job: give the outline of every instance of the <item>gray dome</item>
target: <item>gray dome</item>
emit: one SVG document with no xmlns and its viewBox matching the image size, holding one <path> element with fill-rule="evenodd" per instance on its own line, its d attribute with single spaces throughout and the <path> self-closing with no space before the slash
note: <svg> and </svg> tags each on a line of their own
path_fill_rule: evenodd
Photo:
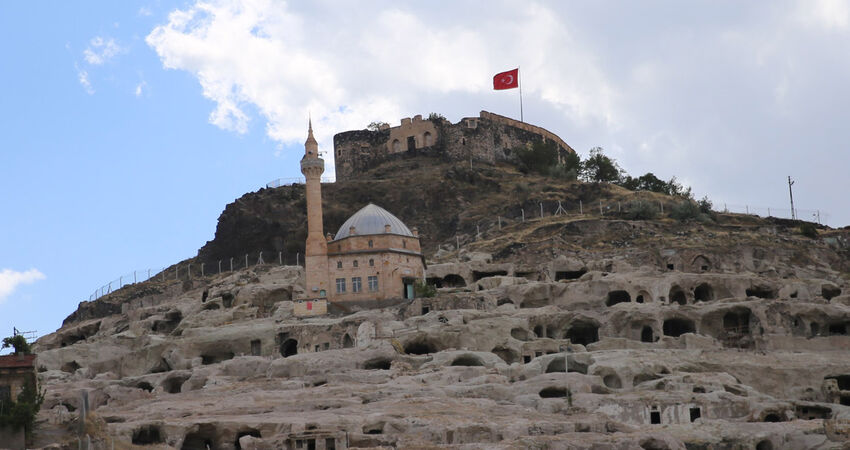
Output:
<svg viewBox="0 0 850 450">
<path fill-rule="evenodd" d="M 349 231 L 351 226 L 355 227 L 355 235 L 360 235 L 385 234 L 385 225 L 389 224 L 391 226 L 390 233 L 393 234 L 413 237 L 412 233 L 405 224 L 392 214 L 377 205 L 371 203 L 361 209 L 344 222 L 334 237 L 334 241 L 349 237 Z"/>
</svg>

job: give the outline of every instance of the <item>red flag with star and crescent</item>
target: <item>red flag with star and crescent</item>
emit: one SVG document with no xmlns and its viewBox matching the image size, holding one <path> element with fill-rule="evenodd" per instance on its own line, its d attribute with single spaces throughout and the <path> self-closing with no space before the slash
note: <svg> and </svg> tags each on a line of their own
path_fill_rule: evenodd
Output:
<svg viewBox="0 0 850 450">
<path fill-rule="evenodd" d="M 493 79 L 494 90 L 502 90 L 516 88 L 518 87 L 518 69 L 519 68 L 507 71 L 496 74 Z"/>
</svg>

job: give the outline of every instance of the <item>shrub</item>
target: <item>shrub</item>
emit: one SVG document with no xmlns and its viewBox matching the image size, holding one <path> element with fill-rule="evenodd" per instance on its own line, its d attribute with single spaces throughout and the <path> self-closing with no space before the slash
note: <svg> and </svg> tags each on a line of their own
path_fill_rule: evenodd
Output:
<svg viewBox="0 0 850 450">
<path fill-rule="evenodd" d="M 606 182 L 619 183 L 624 174 L 622 170 L 617 164 L 615 160 L 604 155 L 602 147 L 596 147 L 591 149 L 588 158 L 583 162 L 581 172 L 583 181 L 592 182 Z"/>
<path fill-rule="evenodd" d="M 433 112 L 429 114 L 428 119 L 432 121 L 447 120 L 446 117 L 441 114 Z"/>
<path fill-rule="evenodd" d="M 516 155 L 520 168 L 532 172 L 547 174 L 551 169 L 557 165 L 558 153 L 556 145 L 550 141 L 545 142 L 536 142 L 529 146 L 515 148 L 513 153 Z"/>
<path fill-rule="evenodd" d="M 10 337 L 3 338 L 1 348 L 5 349 L 6 348 L 13 347 L 15 353 L 32 354 L 32 351 L 30 346 L 23 335 L 18 334 Z"/>
<path fill-rule="evenodd" d="M 428 284 L 420 280 L 415 282 L 414 286 L 415 298 L 430 298 L 436 296 L 436 287 L 430 284 Z"/>
<path fill-rule="evenodd" d="M 692 219 L 697 219 L 700 217 L 701 213 L 699 205 L 695 202 L 688 200 L 679 203 L 673 206 L 670 213 L 670 216 L 675 219 L 683 222 Z"/>
<path fill-rule="evenodd" d="M 4 404 L 0 403 L 0 426 L 7 427 L 17 430 L 23 427 L 28 437 L 31 434 L 36 416 L 44 399 L 44 391 L 39 392 L 32 382 L 27 382 L 18 396 L 15 403 L 9 404 Z"/>
<path fill-rule="evenodd" d="M 372 131 L 379 131 L 382 127 L 389 126 L 389 124 L 385 122 L 379 121 L 373 121 L 367 126 L 367 130 Z"/>
<path fill-rule="evenodd" d="M 818 236 L 818 232 L 816 227 L 813 223 L 807 222 L 803 222 L 799 228 L 801 234 L 812 239 L 816 239 Z"/>
<path fill-rule="evenodd" d="M 704 214 L 713 214 L 713 203 L 705 195 L 702 199 L 697 202 L 700 212 Z"/>
<path fill-rule="evenodd" d="M 626 220 L 650 220 L 656 218 L 657 212 L 653 203 L 647 202 L 634 201 L 626 204 L 626 209 L 622 215 Z"/>
</svg>

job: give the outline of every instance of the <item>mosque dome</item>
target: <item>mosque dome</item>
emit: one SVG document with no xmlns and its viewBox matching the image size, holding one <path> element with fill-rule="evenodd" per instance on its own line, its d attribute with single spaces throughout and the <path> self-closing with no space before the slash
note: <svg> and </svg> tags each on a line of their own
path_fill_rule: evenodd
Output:
<svg viewBox="0 0 850 450">
<path fill-rule="evenodd" d="M 335 241 L 349 237 L 351 227 L 355 227 L 355 235 L 363 235 L 386 234 L 386 225 L 390 225 L 390 234 L 400 235 L 414 237 L 413 234 L 404 223 L 395 216 L 379 206 L 370 203 L 352 215 L 349 219 L 344 222 L 334 237 Z"/>
</svg>

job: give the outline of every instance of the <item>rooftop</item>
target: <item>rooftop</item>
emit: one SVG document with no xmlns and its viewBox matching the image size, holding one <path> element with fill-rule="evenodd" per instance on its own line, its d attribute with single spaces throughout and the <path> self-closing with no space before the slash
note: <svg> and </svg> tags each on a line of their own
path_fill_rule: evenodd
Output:
<svg viewBox="0 0 850 450">
<path fill-rule="evenodd" d="M 355 235 L 363 235 L 386 234 L 385 225 L 390 225 L 390 234 L 400 235 L 413 237 L 413 234 L 403 222 L 395 216 L 379 206 L 371 203 L 362 208 L 344 222 L 334 237 L 334 241 L 343 239 L 350 236 L 350 228 L 355 227 Z"/>
</svg>

